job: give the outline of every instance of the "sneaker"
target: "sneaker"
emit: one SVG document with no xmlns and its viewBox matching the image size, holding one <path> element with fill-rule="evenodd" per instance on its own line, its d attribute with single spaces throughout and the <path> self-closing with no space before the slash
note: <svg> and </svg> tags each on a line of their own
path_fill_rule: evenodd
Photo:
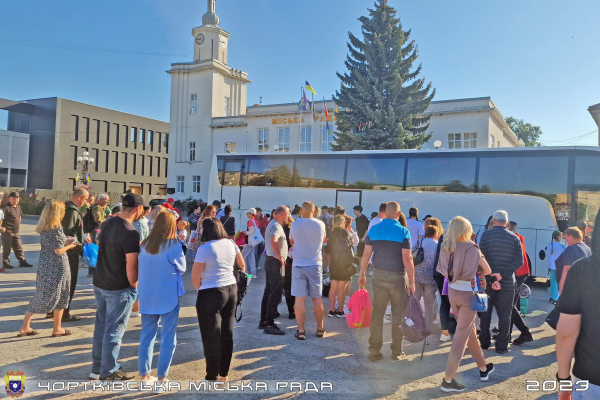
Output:
<svg viewBox="0 0 600 400">
<path fill-rule="evenodd" d="M 131 380 L 135 378 L 135 374 L 127 374 L 119 370 L 118 370 L 104 378 L 100 378 L 100 380 L 121 381 Z"/>
<path fill-rule="evenodd" d="M 266 327 L 266 322 L 260 322 L 258 326 L 258 329 L 265 329 Z"/>
<path fill-rule="evenodd" d="M 130 315 L 130 317 L 141 317 L 141 315 L 139 311 L 136 312 L 132 311 Z"/>
<path fill-rule="evenodd" d="M 26 262 L 26 261 L 19 263 L 19 267 L 29 268 L 34 266 L 33 265 Z"/>
<path fill-rule="evenodd" d="M 279 318 L 281 314 L 279 312 L 275 312 L 273 316 L 274 320 L 275 319 Z"/>
<path fill-rule="evenodd" d="M 368 359 L 370 362 L 374 362 L 379 361 L 383 359 L 383 355 L 380 353 L 376 355 L 371 355 L 371 353 L 368 357 Z"/>
<path fill-rule="evenodd" d="M 336 317 L 341 318 L 345 318 L 346 316 L 344 312 L 342 311 L 338 311 L 336 315 Z"/>
<path fill-rule="evenodd" d="M 334 317 L 336 316 L 338 311 L 337 310 L 335 311 L 329 311 L 328 317 Z"/>
<path fill-rule="evenodd" d="M 88 278 L 93 278 L 93 275 L 92 274 L 88 274 L 87 277 Z"/>
<path fill-rule="evenodd" d="M 550 299 L 550 303 L 554 304 L 552 305 L 557 305 L 557 300 Z"/>
<path fill-rule="evenodd" d="M 8 264 L 4 264 L 3 267 L 3 269 L 13 269 L 14 267 L 12 265 Z"/>
<path fill-rule="evenodd" d="M 90 372 L 88 379 L 91 380 L 99 380 L 100 376 L 99 374 L 96 374 L 92 372 L 91 374 Z"/>
<path fill-rule="evenodd" d="M 281 330 L 277 325 L 273 325 L 273 326 L 266 327 L 264 328 L 264 332 L 265 334 L 276 335 L 285 335 L 285 331 Z"/>
<path fill-rule="evenodd" d="M 522 333 L 518 338 L 512 341 L 513 344 L 516 345 L 521 345 L 525 343 L 533 341 L 533 337 L 532 337 L 531 333 Z"/>
<path fill-rule="evenodd" d="M 390 324 L 392 323 L 392 319 L 391 316 L 385 315 L 384 316 L 383 324 L 386 325 Z"/>
<path fill-rule="evenodd" d="M 496 353 L 501 354 L 506 354 L 508 351 L 508 349 L 502 350 L 498 350 L 497 348 Z"/>
<path fill-rule="evenodd" d="M 450 335 L 441 334 L 440 338 L 439 339 L 440 342 L 446 342 L 450 340 L 451 339 Z"/>
<path fill-rule="evenodd" d="M 489 373 L 490 374 L 494 371 L 494 367 L 493 363 L 488 363 L 486 366 L 486 371 L 484 372 L 480 370 L 479 372 L 481 381 L 488 381 L 489 377 Z"/>
<path fill-rule="evenodd" d="M 442 383 L 440 387 L 441 390 L 445 392 L 461 392 L 465 390 L 465 386 L 460 384 L 453 378 L 449 383 L 444 379 L 442 379 Z"/>
<path fill-rule="evenodd" d="M 368 276 L 372 276 L 373 274 L 373 270 L 372 269 L 368 272 Z"/>
<path fill-rule="evenodd" d="M 405 358 L 406 356 L 404 352 L 403 352 L 399 354 L 393 354 L 391 355 L 391 359 L 395 361 L 399 361 Z"/>
</svg>

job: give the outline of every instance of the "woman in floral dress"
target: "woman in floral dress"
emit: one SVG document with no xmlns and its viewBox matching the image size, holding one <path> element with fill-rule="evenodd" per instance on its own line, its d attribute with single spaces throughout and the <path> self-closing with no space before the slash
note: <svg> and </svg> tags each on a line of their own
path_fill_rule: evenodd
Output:
<svg viewBox="0 0 600 400">
<path fill-rule="evenodd" d="M 25 315 L 22 326 L 17 337 L 37 335 L 41 332 L 31 329 L 30 325 L 33 314 L 46 314 L 53 311 L 54 315 L 54 323 L 52 337 L 72 335 L 71 331 L 61 327 L 62 312 L 69 306 L 70 282 L 70 270 L 66 251 L 80 245 L 76 242 L 68 241 L 61 226 L 61 221 L 65 213 L 65 203 L 55 200 L 51 200 L 46 205 L 42 213 L 36 230 L 40 235 L 41 248 L 36 281 L 36 292 Z"/>
</svg>

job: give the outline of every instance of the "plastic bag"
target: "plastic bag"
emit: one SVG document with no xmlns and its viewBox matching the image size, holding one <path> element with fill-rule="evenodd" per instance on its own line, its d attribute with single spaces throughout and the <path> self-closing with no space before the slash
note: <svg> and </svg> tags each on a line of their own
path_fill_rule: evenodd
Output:
<svg viewBox="0 0 600 400">
<path fill-rule="evenodd" d="M 93 243 L 88 243 L 90 244 L 85 244 L 83 248 L 84 258 L 86 262 L 89 267 L 95 267 L 97 263 L 98 255 L 98 245 L 97 245 Z"/>
<path fill-rule="evenodd" d="M 370 327 L 372 308 L 369 293 L 364 287 L 361 290 L 360 286 L 357 291 L 352 294 L 347 307 L 351 310 L 350 314 L 346 314 L 346 319 L 347 323 L 350 328 L 365 328 Z"/>
</svg>

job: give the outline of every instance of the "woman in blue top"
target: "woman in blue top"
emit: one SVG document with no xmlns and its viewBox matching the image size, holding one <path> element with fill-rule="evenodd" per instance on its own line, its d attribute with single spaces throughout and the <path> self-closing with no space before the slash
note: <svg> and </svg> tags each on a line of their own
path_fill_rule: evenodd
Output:
<svg viewBox="0 0 600 400">
<path fill-rule="evenodd" d="M 149 236 L 142 242 L 139 257 L 138 294 L 140 302 L 140 312 L 142 316 L 142 329 L 140 335 L 139 360 L 138 364 L 140 375 L 143 381 L 152 381 L 157 378 L 150 377 L 154 346 L 159 320 L 162 326 L 157 373 L 159 381 L 166 381 L 169 369 L 176 346 L 176 331 L 180 308 L 179 299 L 185 292 L 182 278 L 182 274 L 186 271 L 186 263 L 182 248 L 177 241 L 176 220 L 172 213 L 164 211 L 158 214 Z"/>
<path fill-rule="evenodd" d="M 546 248 L 546 254 L 548 259 L 548 263 L 550 272 L 550 303 L 556 304 L 558 300 L 559 296 L 559 286 L 556 277 L 556 261 L 561 255 L 564 251 L 565 247 L 563 243 L 561 243 L 562 235 L 561 231 L 555 231 L 552 235 L 552 241 Z"/>
</svg>

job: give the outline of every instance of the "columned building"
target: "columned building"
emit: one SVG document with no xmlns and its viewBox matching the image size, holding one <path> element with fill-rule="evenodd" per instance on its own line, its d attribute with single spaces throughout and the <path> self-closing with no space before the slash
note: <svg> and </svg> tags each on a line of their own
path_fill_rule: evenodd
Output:
<svg viewBox="0 0 600 400">
<path fill-rule="evenodd" d="M 247 106 L 247 85 L 250 81 L 247 73 L 228 66 L 228 43 L 231 35 L 220 27 L 220 20 L 216 13 L 214 0 L 208 0 L 208 9 L 202 18 L 202 25 L 192 30 L 194 53 L 192 62 L 174 63 L 168 72 L 171 76 L 170 154 L 169 159 L 168 191 L 170 196 L 181 199 L 191 197 L 211 202 L 207 197 L 212 161 L 216 154 L 227 153 L 326 152 L 330 151 L 336 124 L 333 101 L 316 101 L 311 111 L 301 111 L 298 103 Z M 430 129 L 433 138 L 423 147 L 432 148 L 435 141 L 440 139 L 442 148 L 465 148 L 516 147 L 524 145 L 510 129 L 499 109 L 489 96 L 467 99 L 436 101 L 432 102 L 426 113 L 432 115 Z"/>
</svg>

